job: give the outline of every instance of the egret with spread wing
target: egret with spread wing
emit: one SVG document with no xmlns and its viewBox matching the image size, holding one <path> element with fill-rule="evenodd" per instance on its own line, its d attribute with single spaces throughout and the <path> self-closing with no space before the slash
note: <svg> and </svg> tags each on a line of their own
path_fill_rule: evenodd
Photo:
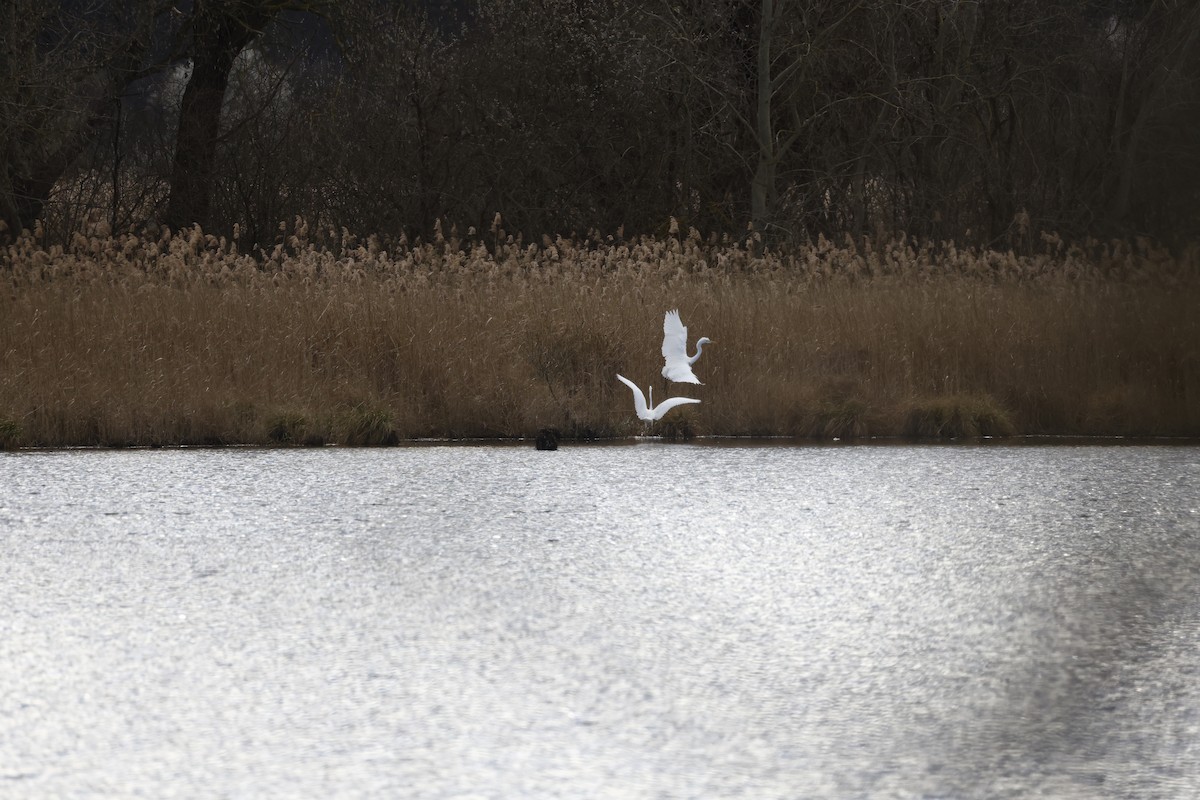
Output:
<svg viewBox="0 0 1200 800">
<path fill-rule="evenodd" d="M 687 329 L 682 323 L 677 309 L 665 313 L 663 328 L 664 334 L 662 349 L 665 365 L 662 370 L 663 375 L 668 381 L 702 384 L 692 370 L 691 366 L 700 358 L 703 346 L 712 342 L 705 336 L 696 341 L 696 354 L 689 357 L 687 353 Z"/>
<path fill-rule="evenodd" d="M 669 411 L 679 405 L 695 403 L 700 403 L 700 399 L 684 397 L 673 397 L 662 402 L 657 407 L 653 406 L 652 393 L 652 385 L 650 389 L 650 405 L 647 404 L 646 396 L 638 386 L 618 373 L 617 378 L 632 390 L 636 414 L 638 418 L 650 423 L 660 419 Z"/>
</svg>

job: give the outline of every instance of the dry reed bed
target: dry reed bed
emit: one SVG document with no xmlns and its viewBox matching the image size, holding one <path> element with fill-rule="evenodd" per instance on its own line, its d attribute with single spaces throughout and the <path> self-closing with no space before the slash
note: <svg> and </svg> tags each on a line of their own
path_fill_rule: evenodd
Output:
<svg viewBox="0 0 1200 800">
<path fill-rule="evenodd" d="M 397 243 L 391 252 L 343 233 L 312 235 L 299 220 L 273 251 L 251 256 L 196 229 L 158 238 L 79 236 L 67 247 L 46 247 L 29 235 L 4 250 L 0 283 L 0 446 L 343 443 L 376 444 L 421 437 L 517 437 L 555 426 L 566 436 L 621 436 L 643 431 L 618 372 L 666 396 L 659 372 L 662 313 L 679 306 L 692 338 L 705 334 L 716 341 L 697 366 L 706 386 L 671 387 L 704 403 L 674 412 L 656 430 L 667 435 L 910 436 L 932 437 L 1047 433 L 1200 436 L 1200 260 L 1195 252 L 1173 257 L 1144 243 L 1092 242 L 1070 248 L 1049 236 L 1028 254 L 956 250 L 951 244 L 818 242 L 782 254 L 690 234 L 632 241 L 601 237 L 522 243 L 495 228 L 485 235 Z"/>
</svg>

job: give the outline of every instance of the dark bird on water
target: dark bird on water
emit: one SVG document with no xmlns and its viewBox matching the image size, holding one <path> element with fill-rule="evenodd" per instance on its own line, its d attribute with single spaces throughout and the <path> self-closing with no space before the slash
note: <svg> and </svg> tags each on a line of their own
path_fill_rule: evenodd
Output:
<svg viewBox="0 0 1200 800">
<path fill-rule="evenodd" d="M 543 450 L 550 451 L 557 450 L 558 444 L 558 432 L 550 428 L 543 428 L 538 431 L 535 440 L 535 446 L 537 450 Z"/>
</svg>

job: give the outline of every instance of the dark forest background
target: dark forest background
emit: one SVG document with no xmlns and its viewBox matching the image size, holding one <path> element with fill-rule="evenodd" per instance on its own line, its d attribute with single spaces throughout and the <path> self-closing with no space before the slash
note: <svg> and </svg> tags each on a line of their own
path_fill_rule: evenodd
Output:
<svg viewBox="0 0 1200 800">
<path fill-rule="evenodd" d="M 198 224 L 251 246 L 275 242 L 282 223 L 301 217 L 314 229 L 394 236 L 429 236 L 438 222 L 486 230 L 500 212 L 506 230 L 525 234 L 662 233 L 672 217 L 705 233 L 743 234 L 751 227 L 780 242 L 819 234 L 908 235 L 991 247 L 1029 247 L 1042 232 L 1069 237 L 1142 235 L 1179 246 L 1200 236 L 1200 3 L 1190 0 L 512 0 L 292 2 L 285 0 L 6 0 L 0 4 L 0 215 L 8 234 L 40 224 L 49 242 L 104 224 L 116 231 Z"/>
</svg>

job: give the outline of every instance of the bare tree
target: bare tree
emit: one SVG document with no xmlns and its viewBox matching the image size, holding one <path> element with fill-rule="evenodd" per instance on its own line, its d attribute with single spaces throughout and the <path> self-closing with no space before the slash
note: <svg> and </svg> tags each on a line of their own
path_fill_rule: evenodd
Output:
<svg viewBox="0 0 1200 800">
<path fill-rule="evenodd" d="M 756 167 L 751 184 L 751 219 L 757 230 L 764 230 L 774 215 L 777 190 L 776 179 L 779 166 L 808 128 L 812 117 L 826 112 L 828 108 L 801 104 L 792 85 L 811 80 L 815 73 L 813 65 L 840 29 L 863 6 L 862 2 L 815 3 L 798 0 L 761 0 L 756 58 L 754 136 L 757 147 Z M 836 103 L 839 98 L 830 98 L 829 103 Z"/>
<path fill-rule="evenodd" d="M 1200 121 L 1200 7 L 1184 0 L 946 0 L 656 0 L 495 0 L 486 4 L 448 0 L 198 0 L 191 4 L 11 0 L 0 12 L 0 210 L 9 229 L 30 225 L 64 186 L 78 187 L 77 204 L 124 225 L 164 203 L 168 224 L 243 229 L 255 244 L 272 239 L 281 220 L 305 216 L 314 230 L 427 236 L 439 220 L 485 230 L 500 211 L 508 231 L 527 234 L 665 230 L 668 217 L 705 231 L 743 234 L 748 224 L 773 237 L 906 231 L 920 237 L 995 245 L 1029 242 L 1031 229 L 1056 229 L 1068 234 L 1142 232 L 1183 241 L 1200 233 L 1200 145 L 1191 133 Z M 321 12 L 302 16 L 339 44 L 307 48 L 288 33 L 296 9 Z M 166 92 L 166 80 L 134 84 L 169 67 L 182 92 Z"/>
<path fill-rule="evenodd" d="M 1109 41 L 1119 55 L 1120 79 L 1110 138 L 1110 151 L 1115 159 L 1109 211 L 1111 221 L 1121 225 L 1127 221 L 1133 206 L 1136 185 L 1140 176 L 1146 173 L 1147 150 L 1152 138 L 1151 128 L 1156 124 L 1169 126 L 1180 112 L 1195 112 L 1200 106 L 1200 76 L 1197 72 L 1200 60 L 1200 4 L 1178 0 L 1153 0 L 1141 16 L 1115 14 L 1106 20 Z M 1195 163 L 1195 154 L 1171 153 Z"/>
<path fill-rule="evenodd" d="M 113 99 L 143 72 L 142 56 L 147 50 L 153 11 L 149 2 L 126 4 L 115 10 L 100 1 L 85 4 L 47 3 L 36 0 L 12 0 L 0 5 L 0 218 L 12 233 L 31 226 L 40 215 L 53 186 L 109 120 Z"/>
<path fill-rule="evenodd" d="M 192 66 L 190 78 L 183 94 L 170 187 L 170 199 L 164 219 L 169 227 L 180 228 L 194 223 L 209 224 L 210 189 L 222 108 L 232 66 L 240 52 L 287 3 L 240 0 L 195 0 L 190 19 Z"/>
</svg>

